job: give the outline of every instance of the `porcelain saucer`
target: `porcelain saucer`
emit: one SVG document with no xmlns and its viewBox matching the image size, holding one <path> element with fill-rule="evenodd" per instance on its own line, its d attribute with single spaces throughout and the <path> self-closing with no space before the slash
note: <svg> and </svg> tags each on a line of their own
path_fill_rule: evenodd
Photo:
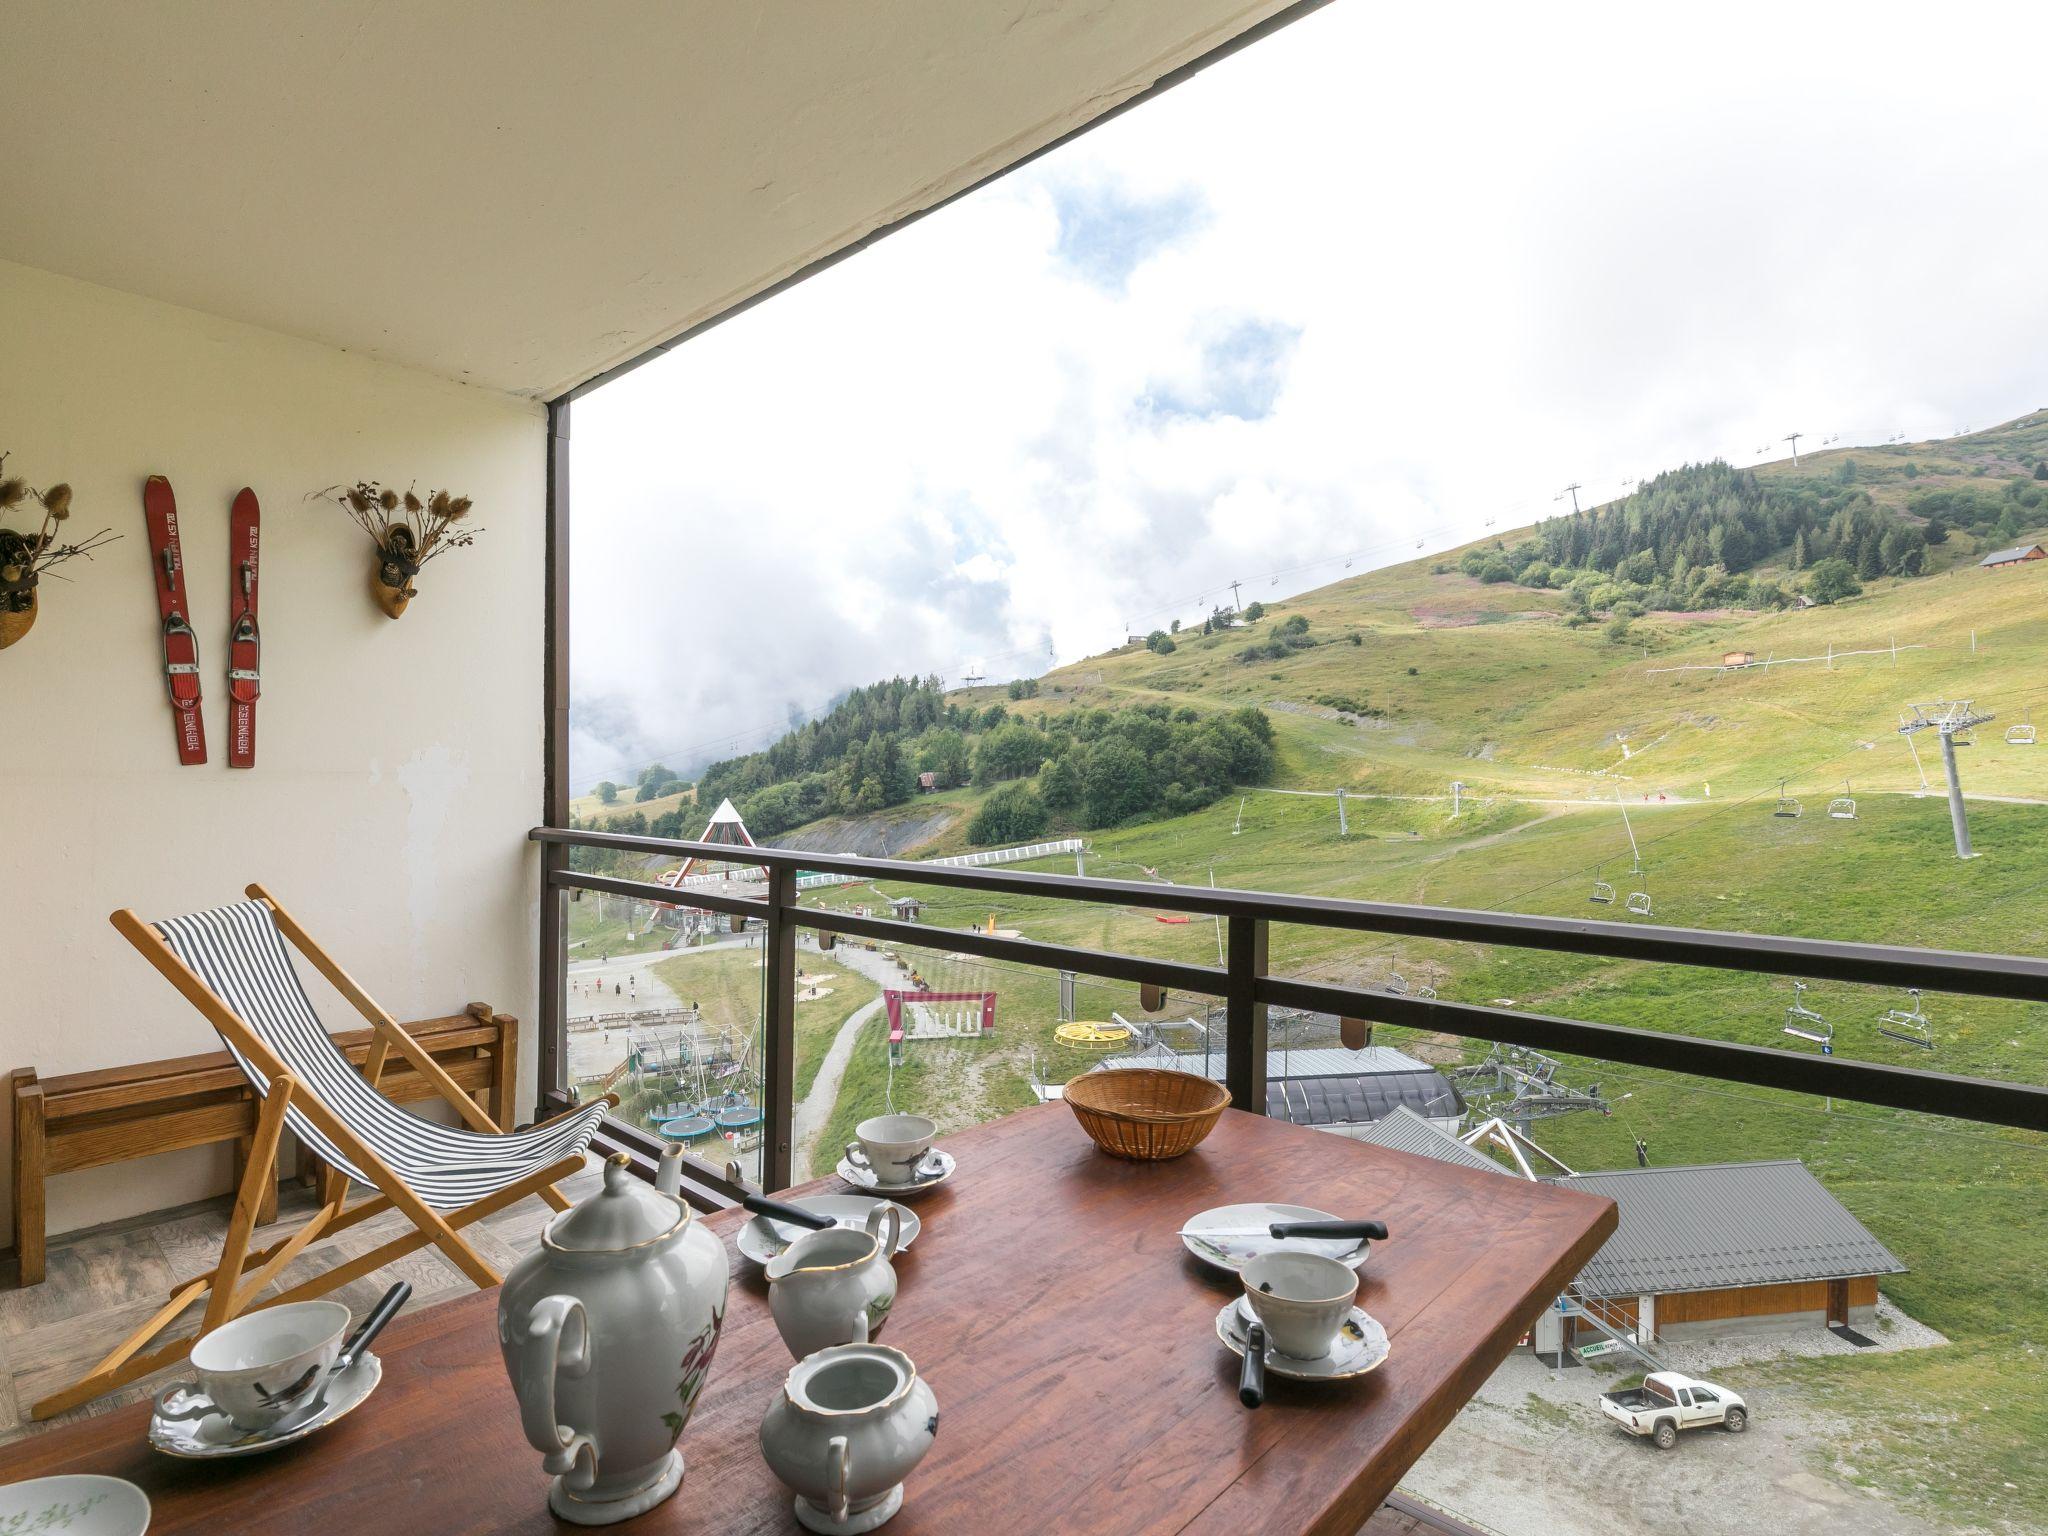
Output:
<svg viewBox="0 0 2048 1536">
<path fill-rule="evenodd" d="M 368 1397 L 381 1380 L 381 1363 L 374 1354 L 365 1353 L 357 1364 L 334 1379 L 320 1412 L 281 1431 L 246 1432 L 235 1427 L 224 1414 L 210 1414 L 194 1420 L 166 1421 L 152 1414 L 148 1438 L 153 1448 L 182 1459 L 221 1459 L 261 1454 L 298 1441 L 343 1417 Z M 182 1398 L 169 1405 L 175 1409 L 183 1404 Z"/>
<path fill-rule="evenodd" d="M 1188 1251 L 1207 1265 L 1234 1274 L 1253 1259 L 1270 1252 L 1303 1252 L 1331 1258 L 1357 1269 L 1365 1264 L 1371 1243 L 1366 1239 L 1328 1239 L 1253 1237 L 1209 1238 L 1198 1235 L 1195 1229 L 1206 1228 L 1236 1229 L 1261 1228 L 1283 1221 L 1329 1221 L 1341 1219 L 1317 1209 L 1285 1204 L 1251 1203 L 1222 1206 L 1206 1210 L 1182 1223 L 1189 1231 L 1181 1238 Z"/>
<path fill-rule="evenodd" d="M 925 1175 L 917 1181 L 900 1184 L 877 1182 L 872 1171 L 858 1168 L 843 1157 L 835 1170 L 840 1178 L 861 1191 L 900 1200 L 921 1194 L 946 1182 L 955 1171 L 956 1161 L 950 1153 L 934 1148 L 928 1155 L 923 1165 Z"/>
<path fill-rule="evenodd" d="M 764 1265 L 808 1230 L 756 1214 L 736 1233 L 736 1244 L 742 1255 Z M 786 1203 L 821 1215 L 833 1217 L 840 1225 L 864 1229 L 870 1212 L 887 1201 L 867 1195 L 828 1194 L 789 1199 Z M 901 1207 L 901 1237 L 898 1252 L 909 1247 L 922 1228 L 918 1217 L 906 1207 Z"/>
<path fill-rule="evenodd" d="M 1269 1374 L 1303 1380 L 1336 1380 L 1361 1376 L 1378 1368 L 1390 1355 L 1390 1342 L 1382 1325 L 1363 1310 L 1354 1306 L 1342 1325 L 1330 1353 L 1317 1360 L 1299 1360 L 1268 1348 L 1264 1359 Z M 1239 1297 L 1220 1311 L 1215 1324 L 1219 1338 L 1234 1354 L 1244 1355 L 1248 1327 L 1255 1319 L 1245 1298 Z"/>
<path fill-rule="evenodd" d="M 71 1474 L 43 1477 L 0 1487 L 0 1532 L 65 1532 L 72 1536 L 144 1536 L 151 1519 L 151 1504 L 140 1488 L 124 1479 L 99 1475 Z"/>
</svg>

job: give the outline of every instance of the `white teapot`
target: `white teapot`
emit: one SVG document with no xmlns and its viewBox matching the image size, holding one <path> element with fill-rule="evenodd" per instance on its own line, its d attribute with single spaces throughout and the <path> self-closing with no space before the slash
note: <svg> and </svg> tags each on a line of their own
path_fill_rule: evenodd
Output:
<svg viewBox="0 0 2048 1536">
<path fill-rule="evenodd" d="M 500 1290 L 499 1342 L 528 1437 L 552 1474 L 549 1507 L 562 1520 L 585 1525 L 609 1524 L 640 1514 L 675 1493 L 684 1473 L 678 1441 L 707 1376 L 723 1320 L 730 1275 L 726 1250 L 679 1197 L 635 1179 L 622 1152 L 606 1162 L 602 1191 L 549 1221 L 539 1248 L 511 1271 Z"/>
</svg>

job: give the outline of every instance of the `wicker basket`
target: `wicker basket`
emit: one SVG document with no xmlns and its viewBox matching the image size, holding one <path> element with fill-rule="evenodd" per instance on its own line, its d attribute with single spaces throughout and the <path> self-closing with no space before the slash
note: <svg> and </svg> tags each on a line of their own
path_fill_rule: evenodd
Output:
<svg viewBox="0 0 2048 1536">
<path fill-rule="evenodd" d="M 1181 1156 L 1207 1137 L 1230 1100 L 1226 1088 L 1210 1079 L 1186 1072 L 1146 1067 L 1087 1072 L 1070 1080 L 1063 1095 L 1084 1130 L 1106 1154 L 1131 1160 L 1163 1160 Z"/>
</svg>

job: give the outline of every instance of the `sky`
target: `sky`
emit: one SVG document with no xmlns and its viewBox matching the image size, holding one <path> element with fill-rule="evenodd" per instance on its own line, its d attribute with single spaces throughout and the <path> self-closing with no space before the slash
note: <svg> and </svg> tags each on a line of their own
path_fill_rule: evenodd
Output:
<svg viewBox="0 0 2048 1536">
<path fill-rule="evenodd" d="M 574 459 L 572 777 L 578 790 L 660 759 L 680 771 L 766 742 L 849 687 L 896 674 L 1033 675 L 1230 599 L 1273 598 L 1555 514 L 1569 483 L 1588 504 L 1685 461 L 1782 458 L 1786 433 L 1853 443 L 1937 437 L 2048 407 L 2048 156 L 2042 134 L 2048 6 L 1725 6 L 1395 7 L 1341 0 L 577 402 Z"/>
</svg>

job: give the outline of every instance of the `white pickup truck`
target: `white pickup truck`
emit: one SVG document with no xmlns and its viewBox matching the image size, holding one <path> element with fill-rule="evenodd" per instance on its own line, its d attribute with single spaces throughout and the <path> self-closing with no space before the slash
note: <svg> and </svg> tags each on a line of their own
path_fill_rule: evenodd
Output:
<svg viewBox="0 0 2048 1536">
<path fill-rule="evenodd" d="M 1640 1388 L 1601 1394 L 1602 1412 L 1633 1435 L 1650 1437 L 1659 1449 L 1671 1449 L 1680 1430 L 1720 1424 L 1733 1434 L 1745 1430 L 1748 1416 L 1746 1404 L 1738 1394 L 1721 1387 L 1670 1371 L 1648 1374 Z"/>
</svg>

